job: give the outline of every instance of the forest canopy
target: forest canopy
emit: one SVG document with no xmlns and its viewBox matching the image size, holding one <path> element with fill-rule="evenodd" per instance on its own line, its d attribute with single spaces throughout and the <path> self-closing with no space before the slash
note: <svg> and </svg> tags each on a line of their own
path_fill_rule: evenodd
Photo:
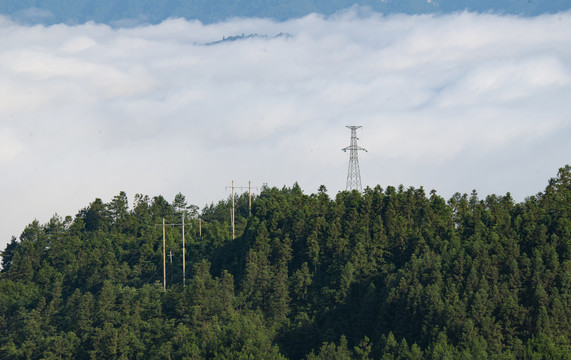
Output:
<svg viewBox="0 0 571 360">
<path fill-rule="evenodd" d="M 343 191 L 331 198 L 323 185 L 316 194 L 306 195 L 297 184 L 282 189 L 265 187 L 253 199 L 250 209 L 247 193 L 237 197 L 235 210 L 236 238 L 232 239 L 230 198 L 199 210 L 179 193 L 171 203 L 161 196 L 135 195 L 132 207 L 123 191 L 107 203 L 97 199 L 73 216 L 54 216 L 46 225 L 34 221 L 1 252 L 0 291 L 0 359 L 329 359 L 569 359 L 571 352 L 571 167 L 566 165 L 548 183 L 544 191 L 517 203 L 507 195 L 456 194 L 447 200 L 422 188 L 386 187 L 367 188 L 363 193 Z M 165 229 L 166 265 L 163 269 L 163 218 L 168 225 Z M 182 219 L 185 223 L 185 273 L 183 269 Z M 163 270 L 166 274 L 166 292 L 163 288 Z"/>
</svg>

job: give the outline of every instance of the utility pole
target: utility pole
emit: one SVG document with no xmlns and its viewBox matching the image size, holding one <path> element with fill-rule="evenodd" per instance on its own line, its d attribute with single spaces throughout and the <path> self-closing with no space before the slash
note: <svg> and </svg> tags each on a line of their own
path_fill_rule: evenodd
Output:
<svg viewBox="0 0 571 360">
<path fill-rule="evenodd" d="M 366 152 L 367 150 L 358 146 L 357 141 L 356 130 L 362 127 L 360 126 L 345 126 L 351 130 L 351 141 L 350 146 L 342 149 L 345 153 L 348 149 L 350 152 L 350 157 L 348 171 L 347 175 L 346 190 L 355 190 L 362 191 L 360 172 L 358 160 L 358 151 L 362 150 Z"/>
<path fill-rule="evenodd" d="M 162 222 L 163 242 L 163 283 L 164 287 L 163 291 L 166 292 L 166 245 L 165 226 L 165 220 L 163 217 Z"/>
<path fill-rule="evenodd" d="M 183 246 L 182 250 L 183 254 L 183 287 L 185 287 L 185 279 L 186 275 L 185 266 L 185 260 L 186 256 L 185 255 L 185 233 L 184 224 L 185 216 L 183 212 L 182 219 L 182 236 Z"/>
<path fill-rule="evenodd" d="M 182 238 L 183 244 L 182 248 L 183 258 L 183 286 L 185 286 L 186 267 L 185 262 L 186 262 L 185 245 L 185 234 L 184 221 L 185 213 L 182 216 L 182 223 L 178 223 L 168 224 L 165 223 L 165 218 L 162 219 L 163 246 L 163 290 L 166 291 L 166 234 L 165 230 L 166 226 L 178 226 L 182 225 Z M 172 265 L 172 250 L 169 250 L 170 262 Z M 155 226 L 159 226 L 161 224 L 155 224 Z"/>
<path fill-rule="evenodd" d="M 249 196 L 249 216 L 251 216 L 251 202 L 252 198 L 251 189 L 251 181 L 248 182 Z"/>
<path fill-rule="evenodd" d="M 234 180 L 232 180 L 232 211 L 231 215 L 232 229 L 232 238 L 234 241 L 235 237 L 235 197 L 235 193 Z"/>
<path fill-rule="evenodd" d="M 231 188 L 232 190 L 232 207 L 230 217 L 231 215 L 232 233 L 232 239 L 235 239 L 235 189 L 244 189 L 248 188 L 249 194 L 249 215 L 251 215 L 252 197 L 252 191 L 253 187 L 251 185 L 251 181 L 249 181 L 249 183 L 248 187 L 239 187 L 235 186 L 234 181 L 233 179 Z M 254 187 L 255 190 L 258 187 Z M 228 187 L 225 188 L 228 189 Z"/>
<path fill-rule="evenodd" d="M 242 187 L 234 186 L 234 181 L 232 181 L 232 197 L 234 202 L 234 190 L 237 189 L 248 189 L 249 197 L 249 215 L 251 215 L 252 199 L 252 189 L 258 189 L 258 187 L 252 187 L 251 185 L 251 181 L 248 182 L 248 187 Z M 226 187 L 227 190 L 230 187 Z"/>
</svg>

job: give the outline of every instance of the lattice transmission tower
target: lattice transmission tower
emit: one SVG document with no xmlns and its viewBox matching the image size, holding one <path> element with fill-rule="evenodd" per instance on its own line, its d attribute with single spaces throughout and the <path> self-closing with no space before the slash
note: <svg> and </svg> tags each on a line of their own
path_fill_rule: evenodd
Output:
<svg viewBox="0 0 571 360">
<path fill-rule="evenodd" d="M 351 142 L 349 147 L 342 149 L 345 153 L 348 149 L 350 152 L 350 157 L 348 171 L 347 175 L 346 190 L 355 190 L 362 191 L 360 172 L 358 160 L 358 150 L 368 151 L 366 149 L 362 148 L 357 145 L 357 141 L 356 130 L 362 127 L 360 126 L 345 126 L 351 130 Z"/>
</svg>

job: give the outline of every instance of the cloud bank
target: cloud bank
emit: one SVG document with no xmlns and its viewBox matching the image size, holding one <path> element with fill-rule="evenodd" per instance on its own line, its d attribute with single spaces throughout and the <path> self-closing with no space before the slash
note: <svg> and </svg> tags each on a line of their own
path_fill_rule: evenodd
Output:
<svg viewBox="0 0 571 360">
<path fill-rule="evenodd" d="M 560 166 L 570 162 L 571 146 L 571 13 L 562 13 L 531 18 L 463 13 L 441 16 L 387 16 L 351 11 L 327 18 L 315 15 L 284 22 L 255 19 L 238 19 L 213 25 L 173 18 L 157 25 L 118 29 L 90 22 L 82 25 L 24 26 L 0 17 L 0 161 L 2 201 L 0 212 L 0 243 L 1 247 L 35 218 L 45 223 L 53 214 L 72 215 L 98 197 L 107 201 L 124 189 L 132 200 L 133 194 L 163 195 L 170 201 L 178 191 L 200 207 L 230 195 L 225 189 L 234 179 L 238 185 L 291 186 L 296 180 L 308 194 L 324 183 L 332 193 L 344 189 L 349 156 L 340 149 L 349 145 L 349 131 L 344 125 L 360 125 L 360 144 L 370 152 L 359 154 L 363 185 L 403 185 L 435 189 L 445 197 L 477 189 L 481 195 L 510 192 L 518 200 L 541 191 Z M 206 46 L 225 37 L 243 34 L 269 35 Z"/>
</svg>

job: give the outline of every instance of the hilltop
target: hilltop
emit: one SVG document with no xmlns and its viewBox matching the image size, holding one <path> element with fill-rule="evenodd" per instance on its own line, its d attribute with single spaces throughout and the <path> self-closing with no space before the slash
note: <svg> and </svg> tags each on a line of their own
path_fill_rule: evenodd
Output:
<svg viewBox="0 0 571 360">
<path fill-rule="evenodd" d="M 161 196 L 136 195 L 132 209 L 123 191 L 107 204 L 97 199 L 72 217 L 55 217 L 45 225 L 33 222 L 3 250 L 0 276 L 0 358 L 107 358 L 150 359 L 171 358 L 340 359 L 535 358 L 567 359 L 571 347 L 571 167 L 566 165 L 542 192 L 516 204 L 509 194 L 480 199 L 477 194 L 456 194 L 448 201 L 421 188 L 386 187 L 339 193 L 332 199 L 323 185 L 316 194 L 305 195 L 297 185 L 281 189 L 265 187 L 254 199 L 250 213 L 247 194 L 237 198 L 236 223 L 238 238 L 231 239 L 229 198 L 200 211 L 180 194 L 170 204 Z M 162 219 L 166 219 L 166 253 L 173 256 L 166 263 L 166 292 L 163 287 Z M 183 282 L 181 222 L 185 218 L 186 271 Z"/>
</svg>

